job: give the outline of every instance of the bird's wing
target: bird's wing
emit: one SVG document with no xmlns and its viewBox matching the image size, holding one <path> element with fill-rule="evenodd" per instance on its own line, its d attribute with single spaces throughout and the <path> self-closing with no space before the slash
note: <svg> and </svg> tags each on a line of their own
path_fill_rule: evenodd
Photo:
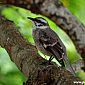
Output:
<svg viewBox="0 0 85 85">
<path fill-rule="evenodd" d="M 55 36 L 55 32 L 51 31 L 49 32 L 45 30 L 46 31 L 42 30 L 38 33 L 40 33 L 40 36 L 39 41 L 42 45 L 46 51 L 50 52 L 59 62 L 62 66 L 66 66 L 64 65 L 63 56 L 62 57 L 63 53 L 64 52 L 60 43 L 58 40 L 59 36 L 58 38 L 54 38 L 58 36 Z M 53 32 L 51 36 L 50 33 L 50 32 Z M 55 37 L 53 37 L 54 34 Z"/>
<path fill-rule="evenodd" d="M 33 36 L 35 43 L 35 44 L 38 50 L 39 50 L 44 54 L 50 56 L 52 55 L 47 51 L 45 50 L 43 45 L 40 41 L 41 36 L 43 36 L 43 31 L 42 33 L 41 29 L 33 29 L 33 33 L 32 31 L 33 35 Z"/>
<path fill-rule="evenodd" d="M 56 41 L 57 43 L 54 45 L 54 47 L 50 49 L 54 52 L 54 54 L 56 54 L 57 55 L 56 51 L 58 51 L 58 53 L 61 55 L 59 58 L 61 57 L 61 58 L 63 58 L 63 60 L 61 59 L 61 61 L 60 61 L 62 63 L 61 65 L 63 65 L 64 66 L 64 64 L 63 61 L 65 61 L 65 63 L 68 70 L 75 75 L 75 73 L 71 65 L 70 62 L 67 56 L 67 54 L 66 54 L 66 48 L 63 43 L 58 36 L 53 30 L 49 28 L 49 29 L 47 29 L 47 31 L 45 31 L 47 33 L 47 35 L 51 36 L 51 38 L 52 38 L 58 41 Z M 61 49 L 61 47 L 63 48 Z M 56 50 L 56 49 L 58 49 Z M 54 50 L 55 49 L 55 50 Z M 57 56 L 58 57 L 58 56 Z M 62 57 L 61 56 L 62 56 Z"/>
<path fill-rule="evenodd" d="M 58 50 L 59 49 L 56 49 L 52 47 L 53 48 L 49 47 L 49 49 L 47 48 L 53 55 L 57 61 L 61 64 L 62 67 L 65 67 L 64 61 L 62 55 Z"/>
<path fill-rule="evenodd" d="M 55 32 L 50 28 L 46 29 L 45 31 L 47 34 L 48 35 L 52 37 L 53 39 L 57 40 L 62 47 L 64 52 L 66 53 L 66 47 L 65 46 L 58 35 L 57 34 L 56 32 Z"/>
</svg>

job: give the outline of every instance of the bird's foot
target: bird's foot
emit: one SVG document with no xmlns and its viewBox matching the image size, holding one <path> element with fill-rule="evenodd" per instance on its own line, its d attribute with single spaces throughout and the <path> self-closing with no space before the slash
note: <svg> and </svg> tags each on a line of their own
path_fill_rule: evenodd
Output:
<svg viewBox="0 0 85 85">
<path fill-rule="evenodd" d="M 54 57 L 52 56 L 50 56 L 49 61 L 50 64 L 51 62 L 52 61 Z"/>
</svg>

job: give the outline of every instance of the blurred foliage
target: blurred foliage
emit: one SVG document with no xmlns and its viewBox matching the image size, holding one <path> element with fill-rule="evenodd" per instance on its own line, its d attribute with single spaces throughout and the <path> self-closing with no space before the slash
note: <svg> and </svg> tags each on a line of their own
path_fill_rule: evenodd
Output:
<svg viewBox="0 0 85 85">
<path fill-rule="evenodd" d="M 66 7 L 70 10 L 73 15 L 75 15 L 85 26 L 85 16 L 84 18 L 85 10 L 84 12 L 85 8 L 85 0 L 61 0 L 61 3 L 62 1 L 65 7 Z M 77 74 L 77 76 L 78 76 L 83 80 L 84 80 L 85 83 L 85 73 L 83 71 L 79 71 Z"/>
<path fill-rule="evenodd" d="M 84 12 L 85 8 L 85 0 L 61 0 L 63 3 L 74 15 L 85 25 L 85 16 L 84 18 L 85 10 Z"/>
<path fill-rule="evenodd" d="M 0 85 L 22 85 L 22 81 L 25 81 L 26 79 L 22 73 L 21 73 L 13 62 L 11 62 L 10 58 L 5 49 L 4 49 L 0 47 Z"/>
<path fill-rule="evenodd" d="M 66 33 L 56 26 L 56 24 L 52 22 L 52 21 L 47 18 L 43 16 L 34 14 L 27 10 L 20 8 L 12 6 L 11 7 L 7 7 L 7 8 L 3 6 L 2 15 L 3 15 L 9 20 L 13 21 L 16 25 L 23 36 L 25 38 L 29 41 L 27 42 L 32 42 L 30 43 L 34 44 L 34 42 L 32 34 L 32 28 L 35 26 L 33 25 L 31 20 L 27 19 L 28 15 L 30 17 L 44 17 L 48 22 L 50 26 L 59 36 L 65 45 L 67 50 L 67 54 L 71 63 L 73 63 L 80 59 L 81 58 L 79 54 L 77 52 L 75 48 L 75 47 L 70 39 L 66 34 Z M 26 81 L 26 79 L 23 75 L 17 68 L 13 62 L 12 63 L 9 57 L 9 56 L 5 50 L 6 49 L 0 48 L 0 85 L 22 85 L 22 83 L 25 79 Z M 68 7 L 71 12 L 80 19 L 80 22 L 81 20 L 84 24 L 85 20 L 82 15 L 84 15 L 85 13 L 83 12 L 84 10 L 84 6 L 85 8 L 84 3 L 85 3 L 84 0 L 62 0 L 65 6 Z M 81 71 L 77 73 L 77 77 L 78 75 L 81 79 L 85 80 L 85 76 L 84 78 L 85 73 Z M 40 52 L 39 52 L 42 57 L 45 57 L 47 60 L 48 58 L 48 56 L 46 56 L 46 57 Z M 53 60 L 57 63 L 58 63 L 55 59 Z M 78 2 L 80 3 L 77 3 Z"/>
</svg>

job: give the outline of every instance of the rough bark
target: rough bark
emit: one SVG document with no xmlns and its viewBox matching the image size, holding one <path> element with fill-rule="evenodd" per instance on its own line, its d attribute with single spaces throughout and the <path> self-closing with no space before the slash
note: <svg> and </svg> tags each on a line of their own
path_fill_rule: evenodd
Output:
<svg viewBox="0 0 85 85">
<path fill-rule="evenodd" d="M 61 84 L 66 85 L 76 85 L 75 83 L 72 82 L 77 81 L 82 81 L 79 78 L 75 77 L 63 68 L 58 67 L 56 64 L 52 63 L 48 64 L 48 60 L 46 63 L 42 63 L 46 61 L 46 60 L 41 57 L 37 54 L 37 50 L 35 46 L 31 45 L 30 43 L 25 40 L 16 28 L 18 28 L 13 23 L 5 19 L 4 17 L 0 16 L 0 45 L 4 48 L 5 48 L 9 55 L 11 59 L 17 66 L 20 70 L 20 71 L 24 73 L 24 75 L 28 77 L 28 82 L 27 80 L 26 85 L 63 85 Z M 80 84 L 76 84 L 78 85 L 82 85 Z"/>
<path fill-rule="evenodd" d="M 25 8 L 30 10 L 34 13 L 38 13 L 43 15 L 46 16 L 54 21 L 58 26 L 64 30 L 65 30 L 65 31 L 70 37 L 74 43 L 77 49 L 77 50 L 81 55 L 84 61 L 85 64 L 85 38 L 84 40 L 85 36 L 85 26 L 75 17 L 68 11 L 69 10 L 65 8 L 62 3 L 58 0 L 0 0 L 0 1 L 4 3 L 13 5 Z M 84 69 L 85 71 L 85 66 Z"/>
</svg>

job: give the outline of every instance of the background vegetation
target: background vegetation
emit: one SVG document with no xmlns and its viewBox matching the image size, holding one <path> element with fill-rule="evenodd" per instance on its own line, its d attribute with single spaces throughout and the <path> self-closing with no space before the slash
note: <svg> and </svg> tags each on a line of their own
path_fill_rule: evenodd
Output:
<svg viewBox="0 0 85 85">
<path fill-rule="evenodd" d="M 3 15 L 9 20 L 13 21 L 16 25 L 23 36 L 25 38 L 30 42 L 33 44 L 34 44 L 34 41 L 32 35 L 32 28 L 35 26 L 31 23 L 33 22 L 31 21 L 27 18 L 28 16 L 31 17 L 36 17 L 40 16 L 46 18 L 44 19 L 48 20 L 50 26 L 59 36 L 62 40 L 65 45 L 67 50 L 67 54 L 69 59 L 71 63 L 72 64 L 76 62 L 77 60 L 81 59 L 80 55 L 77 52 L 75 48 L 75 47 L 70 39 L 66 34 L 66 33 L 59 28 L 58 29 L 57 25 L 50 20 L 43 16 L 34 14 L 27 10 L 17 7 L 12 6 L 10 7 L 4 7 L 2 11 L 2 15 Z M 22 85 L 22 82 L 26 80 L 26 79 L 23 74 L 19 71 L 15 64 L 10 60 L 9 56 L 6 51 L 5 49 L 0 47 L 0 85 Z M 76 16 L 77 16 L 77 17 L 85 26 L 85 17 L 83 16 L 85 13 L 84 8 L 85 10 L 85 1 L 83 0 L 61 0 L 68 9 Z M 77 74 L 77 76 L 78 76 L 85 81 L 85 73 L 83 71 L 79 71 Z M 43 54 L 39 52 L 42 57 L 44 57 L 44 55 Z M 59 63 L 55 60 L 54 58 L 54 62 Z M 48 59 L 47 55 L 45 58 Z"/>
</svg>

